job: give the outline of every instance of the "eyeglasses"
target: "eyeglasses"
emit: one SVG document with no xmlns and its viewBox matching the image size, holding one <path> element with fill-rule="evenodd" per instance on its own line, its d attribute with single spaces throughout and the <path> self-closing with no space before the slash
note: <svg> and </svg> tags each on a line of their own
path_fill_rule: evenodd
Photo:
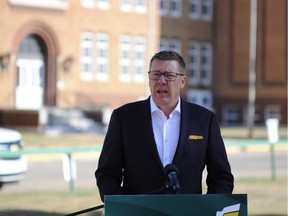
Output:
<svg viewBox="0 0 288 216">
<path fill-rule="evenodd" d="M 154 80 L 159 80 L 162 75 L 163 75 L 165 80 L 168 81 L 175 81 L 177 77 L 177 75 L 182 76 L 186 76 L 183 74 L 171 72 L 166 72 L 162 73 L 158 71 L 150 71 L 148 73 L 149 75 L 149 79 Z"/>
</svg>

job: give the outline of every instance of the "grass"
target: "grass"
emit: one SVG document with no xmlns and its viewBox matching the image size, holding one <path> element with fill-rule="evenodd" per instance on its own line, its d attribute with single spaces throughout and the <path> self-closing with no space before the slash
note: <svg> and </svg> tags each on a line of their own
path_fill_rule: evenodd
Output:
<svg viewBox="0 0 288 216">
<path fill-rule="evenodd" d="M 75 194 L 71 194 L 65 191 L 34 192 L 8 193 L 0 197 L 0 201 L 1 205 L 0 215 L 11 216 L 58 216 L 67 214 L 76 211 L 92 207 L 99 203 L 100 205 L 100 200 L 96 188 L 91 189 L 79 189 Z M 95 215 L 95 212 L 91 212 L 91 214 L 85 214 L 88 215 Z M 101 215 L 101 211 L 98 211 L 96 215 Z"/>
<path fill-rule="evenodd" d="M 89 146 L 102 145 L 104 138 L 105 134 L 101 133 L 95 134 L 97 133 L 81 134 L 83 133 L 66 134 L 62 134 L 58 136 L 48 136 L 42 133 L 38 133 L 34 131 L 22 131 L 23 138 L 26 144 L 26 148 L 35 148 L 58 147 L 62 147 Z M 239 139 L 244 138 L 248 138 L 248 130 L 244 128 L 222 128 L 221 130 L 223 138 L 234 138 Z M 267 138 L 267 132 L 265 128 L 255 128 L 253 134 L 253 138 Z M 279 128 L 279 138 L 288 138 L 287 132 L 287 128 Z"/>
<path fill-rule="evenodd" d="M 0 215 L 11 216 L 58 216 L 85 209 L 101 204 L 97 188 L 78 188 L 74 194 L 64 191 L 34 192 L 27 192 L 15 193 L 4 192 L 0 198 L 1 207 L 0 211 Z M 272 182 L 269 178 L 236 179 L 234 193 L 248 193 L 248 215 L 253 216 L 287 216 L 287 177 L 281 177 Z M 99 216 L 101 215 L 101 210 L 98 211 L 84 214 L 82 215 L 90 216 L 94 215 Z"/>
<path fill-rule="evenodd" d="M 277 215 L 282 216 L 287 215 L 287 176 L 276 179 L 278 180 L 272 182 L 270 178 L 262 178 L 240 179 L 236 180 L 235 185 L 234 193 L 243 193 L 248 194 L 248 203 L 249 215 L 272 215 L 276 216 Z"/>
<path fill-rule="evenodd" d="M 88 146 L 92 146 L 101 145 L 103 144 L 104 136 L 103 134 L 80 134 L 82 133 L 76 134 L 65 134 L 58 136 L 47 136 L 41 133 L 27 132 L 22 132 L 23 139 L 25 142 L 25 148 L 37 148 L 58 147 L 65 147 Z"/>
</svg>

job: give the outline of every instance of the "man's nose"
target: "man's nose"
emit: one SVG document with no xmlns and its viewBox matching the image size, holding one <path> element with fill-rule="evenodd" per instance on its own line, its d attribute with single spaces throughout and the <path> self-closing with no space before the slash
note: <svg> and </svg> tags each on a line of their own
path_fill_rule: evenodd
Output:
<svg viewBox="0 0 288 216">
<path fill-rule="evenodd" d="M 166 80 L 164 74 L 161 74 L 159 79 L 158 82 L 165 83 L 166 83 Z"/>
</svg>

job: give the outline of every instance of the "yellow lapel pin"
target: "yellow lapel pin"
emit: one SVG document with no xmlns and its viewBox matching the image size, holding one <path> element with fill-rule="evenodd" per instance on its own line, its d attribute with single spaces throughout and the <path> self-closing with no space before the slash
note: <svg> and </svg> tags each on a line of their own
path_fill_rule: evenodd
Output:
<svg viewBox="0 0 288 216">
<path fill-rule="evenodd" d="M 203 136 L 197 135 L 190 135 L 189 138 L 189 140 L 196 140 L 203 139 Z"/>
</svg>

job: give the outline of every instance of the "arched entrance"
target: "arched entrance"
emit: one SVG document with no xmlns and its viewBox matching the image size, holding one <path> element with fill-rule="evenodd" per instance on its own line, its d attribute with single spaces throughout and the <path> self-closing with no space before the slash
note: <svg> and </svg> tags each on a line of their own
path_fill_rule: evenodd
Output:
<svg viewBox="0 0 288 216">
<path fill-rule="evenodd" d="M 45 68 L 46 68 L 44 58 L 47 54 L 47 50 L 46 46 L 43 41 L 40 37 L 36 35 L 30 34 L 23 39 L 20 45 L 19 53 L 18 57 L 16 61 L 17 73 L 17 80 L 15 100 L 15 105 L 17 109 L 22 109 L 35 110 L 39 109 L 43 106 L 44 102 L 45 88 Z"/>
<path fill-rule="evenodd" d="M 20 109 L 33 110 L 37 110 L 43 106 L 56 106 L 56 90 L 57 58 L 60 51 L 57 36 L 52 28 L 44 22 L 35 20 L 26 23 L 15 33 L 15 37 L 13 45 L 13 51 L 16 55 L 15 68 L 16 75 L 15 90 L 15 108 Z M 32 91 L 33 88 L 36 91 Z"/>
</svg>

